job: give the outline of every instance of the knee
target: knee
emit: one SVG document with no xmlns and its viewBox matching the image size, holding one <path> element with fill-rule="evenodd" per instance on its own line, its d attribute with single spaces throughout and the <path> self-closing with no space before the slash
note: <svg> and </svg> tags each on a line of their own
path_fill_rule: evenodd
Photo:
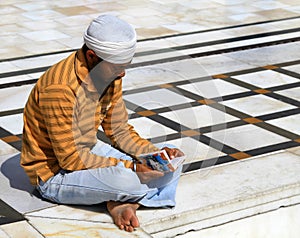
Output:
<svg viewBox="0 0 300 238">
<path fill-rule="evenodd" d="M 139 196 L 145 193 L 145 189 L 147 189 L 147 186 L 141 183 L 136 173 L 134 172 L 130 169 L 124 167 L 123 163 L 120 163 L 120 165 L 104 168 L 95 171 L 95 176 L 100 183 L 104 185 L 108 190 L 114 191 L 117 193 L 132 194 L 132 195 L 136 194 Z"/>
</svg>

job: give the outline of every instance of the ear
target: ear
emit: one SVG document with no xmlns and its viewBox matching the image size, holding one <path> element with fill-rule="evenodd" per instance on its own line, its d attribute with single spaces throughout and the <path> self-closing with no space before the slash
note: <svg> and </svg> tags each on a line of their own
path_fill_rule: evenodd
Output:
<svg viewBox="0 0 300 238">
<path fill-rule="evenodd" d="M 86 57 L 89 62 L 94 63 L 98 61 L 98 57 L 94 51 L 92 50 L 87 50 L 86 53 Z"/>
</svg>

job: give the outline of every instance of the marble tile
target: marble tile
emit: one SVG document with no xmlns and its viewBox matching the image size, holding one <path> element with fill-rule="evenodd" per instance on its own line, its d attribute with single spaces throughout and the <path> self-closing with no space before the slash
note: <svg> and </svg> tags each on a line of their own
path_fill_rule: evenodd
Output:
<svg viewBox="0 0 300 238">
<path fill-rule="evenodd" d="M 142 27 L 136 28 L 137 36 L 138 36 L 138 40 L 141 39 L 153 38 L 167 35 L 171 35 L 178 34 L 179 32 L 169 29 L 166 28 L 159 25 L 160 26 L 155 25 L 155 26 Z"/>
<path fill-rule="evenodd" d="M 185 77 L 171 69 L 170 70 L 166 67 L 164 67 L 160 65 L 152 65 L 150 66 L 134 68 L 133 68 L 126 70 L 126 75 L 123 80 L 123 88 L 124 90 L 128 90 L 145 87 L 150 86 L 158 85 L 166 83 L 174 82 L 183 80 L 187 79 Z M 126 92 L 123 94 L 126 95 Z"/>
<path fill-rule="evenodd" d="M 231 57 L 230 53 L 226 54 L 218 55 L 214 55 L 203 57 L 199 57 L 201 58 L 193 59 L 200 65 L 200 69 L 198 69 L 198 73 L 200 70 L 206 72 L 206 75 L 224 74 L 224 73 L 241 70 L 241 69 L 245 69 L 254 68 L 245 60 L 235 59 L 231 58 Z"/>
<path fill-rule="evenodd" d="M 300 156 L 300 146 L 296 147 L 294 147 L 286 150 L 289 152 L 297 155 Z"/>
<path fill-rule="evenodd" d="M 300 74 L 300 64 L 297 64 L 295 65 L 284 67 L 283 68 L 290 71 L 295 72 L 299 74 Z"/>
<path fill-rule="evenodd" d="M 7 47 L 0 49 L 0 57 L 3 59 L 11 59 L 12 54 L 14 58 L 19 57 L 23 57 L 23 56 L 28 54 L 28 51 L 24 50 L 19 47 L 15 46 L 7 46 Z"/>
<path fill-rule="evenodd" d="M 122 13 L 126 15 L 128 15 L 134 17 L 140 18 L 144 18 L 146 19 L 147 17 L 160 16 L 161 14 L 161 12 L 154 9 L 141 7 L 139 8 L 133 8 L 131 9 L 129 8 L 125 10 L 122 10 Z"/>
<path fill-rule="evenodd" d="M 282 18 L 297 17 L 298 15 L 298 13 L 286 10 L 287 9 L 278 8 L 277 9 L 265 10 L 257 12 L 257 14 L 261 15 L 270 20 L 278 19 L 278 15 L 279 16 Z"/>
<path fill-rule="evenodd" d="M 95 12 L 95 9 L 92 9 L 86 6 L 85 7 L 86 2 L 85 1 L 84 5 L 75 6 L 71 5 L 67 7 L 57 8 L 56 6 L 55 10 L 58 12 L 59 12 L 64 15 L 71 16 L 86 16 L 90 14 Z M 78 21 L 77 23 L 79 23 Z"/>
<path fill-rule="evenodd" d="M 193 100 L 187 98 L 181 95 L 179 95 L 166 89 L 157 89 L 159 90 L 145 91 L 147 92 L 138 93 L 130 95 L 124 95 L 124 99 L 131 102 L 136 104 L 137 105 L 145 108 L 150 110 L 165 107 L 167 107 L 180 104 L 192 102 Z"/>
<path fill-rule="evenodd" d="M 22 28 L 24 27 L 21 27 L 16 24 L 7 24 L 2 26 L 1 27 L 1 31 L 3 31 L 1 35 L 5 37 L 6 36 L 14 35 L 17 34 L 26 32 L 29 30 Z"/>
<path fill-rule="evenodd" d="M 229 107 L 245 113 L 255 117 L 256 116 L 266 115 L 268 114 L 277 112 L 296 108 L 296 107 L 272 98 L 268 97 L 264 95 L 255 95 L 253 96 L 247 97 L 230 100 L 222 102 L 222 104 Z M 257 105 L 261 105 L 258 108 Z"/>
<path fill-rule="evenodd" d="M 79 24 L 81 25 L 65 26 L 61 26 L 61 27 L 57 29 L 70 37 L 68 38 L 56 39 L 56 41 L 61 40 L 70 40 L 70 38 L 76 38 L 81 37 L 83 40 L 83 35 L 85 31 L 87 26 L 84 24 Z"/>
<path fill-rule="evenodd" d="M 179 110 L 174 110 L 169 112 L 161 113 L 160 115 L 167 118 L 179 123 L 180 124 L 192 129 L 195 129 L 203 127 L 210 126 L 218 124 L 225 123 L 236 120 L 238 120 L 238 118 L 232 116 L 227 114 L 226 113 L 213 108 L 206 105 L 202 105 L 200 106 L 187 108 Z"/>
<path fill-rule="evenodd" d="M 36 72 L 38 73 L 34 73 L 27 75 L 32 79 L 37 79 L 45 72 Z"/>
<path fill-rule="evenodd" d="M 64 38 L 68 38 L 69 36 L 59 31 L 52 29 L 48 30 L 44 30 L 28 32 L 24 33 L 20 33 L 22 36 L 34 41 L 43 41 L 41 42 L 52 40 L 60 39 Z"/>
<path fill-rule="evenodd" d="M 297 101 L 300 101 L 300 88 L 298 87 L 295 88 L 287 89 L 286 90 L 276 91 L 276 93 L 282 95 L 293 99 Z"/>
<path fill-rule="evenodd" d="M 0 15 L 13 14 L 17 14 L 23 11 L 18 8 L 12 5 L 13 6 L 8 5 L 8 6 L 0 8 Z"/>
<path fill-rule="evenodd" d="M 0 73 L 10 72 L 13 71 L 20 70 L 20 68 L 10 62 L 1 62 L 0 65 Z M 0 80 L 1 80 L 1 83 L 6 81 L 5 80 L 5 79 L 1 78 Z M 3 82 L 2 80 L 3 79 Z"/>
<path fill-rule="evenodd" d="M 1 44 L 1 50 L 4 50 L 6 48 L 14 48 L 12 47 L 19 48 L 16 45 L 20 44 L 20 42 L 24 43 L 28 43 L 31 42 L 27 39 L 23 37 L 18 34 L 11 34 L 9 35 L 2 35 L 0 36 Z M 8 58 L 12 58 L 16 56 L 12 54 L 8 56 L 10 57 Z"/>
<path fill-rule="evenodd" d="M 48 10 L 41 10 L 25 12 L 21 15 L 27 18 L 35 21 L 44 20 L 52 19 L 56 19 L 66 16 L 62 14 L 51 9 L 46 9 Z"/>
<path fill-rule="evenodd" d="M 214 161 L 210 161 L 210 163 L 216 162 L 218 157 L 225 155 L 224 153 L 220 151 L 222 148 L 218 148 L 219 150 L 215 149 L 192 138 L 186 137 L 177 139 L 173 140 L 169 140 L 164 143 L 169 144 L 176 146 L 176 147 L 181 149 L 185 154 L 186 158 L 184 163 L 186 164 L 198 161 L 202 161 L 215 158 L 217 159 Z M 207 163 L 203 162 L 204 166 Z"/>
<path fill-rule="evenodd" d="M 0 225 L 0 237 L 3 238 L 10 238 L 7 233 L 2 230 Z"/>
<path fill-rule="evenodd" d="M 145 1 L 141 2 L 131 1 L 127 1 L 126 4 L 104 1 L 99 2 L 95 1 L 86 1 L 85 4 L 78 2 L 64 1 L 59 3 L 55 2 L 40 2 L 36 4 L 25 2 L 19 2 L 11 7 L 9 2 L 5 2 L 6 7 L 3 13 L 12 12 L 15 14 L 6 14 L 3 18 L 2 24 L 8 24 L 11 22 L 18 22 L 18 25 L 26 27 L 22 31 L 27 29 L 34 30 L 51 29 L 66 34 L 61 28 L 61 22 L 70 25 L 78 25 L 77 20 L 72 21 L 64 20 L 66 16 L 72 17 L 69 19 L 84 17 L 88 19 L 99 14 L 96 9 L 101 9 L 102 12 L 109 12 L 118 15 L 133 24 L 138 26 L 137 30 L 141 33 L 140 38 L 152 37 L 181 32 L 188 32 L 222 26 L 236 24 L 237 22 L 229 17 L 248 14 L 252 15 L 258 13 L 257 9 L 270 10 L 279 10 L 287 12 L 285 13 L 296 11 L 295 4 L 278 3 L 266 4 L 260 4 L 259 2 L 257 7 L 252 4 L 244 4 L 239 1 L 229 2 L 220 0 L 220 1 L 200 3 L 197 1 L 181 2 L 171 1 L 169 3 L 161 1 Z M 19 52 L 18 55 L 26 55 L 35 50 L 31 47 L 30 51 Z M 72 36 L 80 37 L 79 33 L 73 32 Z M 136 18 L 141 15 L 143 16 L 137 23 Z M 51 35 L 49 43 L 53 43 L 56 49 L 55 41 L 51 41 Z M 262 20 L 264 16 L 258 16 L 258 20 Z M 68 47 L 75 45 L 69 42 Z M 280 10 L 279 6 L 286 7 Z M 272 12 L 267 14 L 276 14 Z M 80 20 L 79 24 L 83 25 Z M 6 34 L 7 30 L 2 33 Z M 39 52 L 37 50 L 32 53 Z M 7 50 L 4 54 L 8 54 Z"/>
<path fill-rule="evenodd" d="M 51 29 L 55 29 L 61 27 L 62 25 L 53 19 L 45 19 L 47 20 L 35 21 L 28 21 L 30 20 L 25 21 L 21 21 L 17 23 L 17 24 L 26 29 L 28 30 L 26 31 L 39 31 L 47 29 L 47 30 Z"/>
<path fill-rule="evenodd" d="M 239 41 L 232 42 L 220 44 L 213 45 L 212 48 L 215 50 L 220 50 L 233 48 L 238 47 L 247 47 L 253 45 L 275 41 L 282 40 L 290 39 L 292 38 L 299 37 L 300 35 L 297 31 L 296 33 L 292 33 L 280 35 L 272 36 L 266 36 L 258 38 L 250 39 Z"/>
<path fill-rule="evenodd" d="M 169 58 L 178 57 L 183 55 L 187 55 L 189 53 L 185 51 L 179 51 L 171 49 L 170 49 L 166 52 L 154 54 L 150 54 L 143 56 L 134 57 L 132 61 L 133 64 L 137 63 L 146 62 L 150 62 L 152 61 L 166 59 L 166 60 Z M 193 51 L 194 53 L 194 50 Z"/>
<path fill-rule="evenodd" d="M 171 24 L 172 22 L 171 20 L 161 17 L 158 15 L 152 15 L 144 18 L 142 17 L 137 18 L 139 19 L 138 22 L 136 21 L 137 17 L 130 15 L 125 14 L 123 17 L 120 17 L 129 23 L 135 25 L 139 26 L 139 28 L 147 29 L 148 28 L 153 29 L 161 27 L 166 24 Z M 170 33 L 171 31 L 175 32 L 173 30 L 169 29 Z M 164 35 L 167 35 L 167 31 L 166 34 Z M 166 27 L 165 30 L 167 30 Z M 137 29 L 136 29 L 137 31 L 139 30 Z M 156 35 L 152 36 L 155 37 L 155 36 Z"/>
<path fill-rule="evenodd" d="M 228 95 L 240 93 L 249 91 L 249 90 L 233 84 L 222 80 L 220 79 L 216 79 L 212 80 L 209 80 L 201 82 L 187 84 L 178 87 L 193 93 L 204 97 L 205 98 L 211 98 L 220 97 Z"/>
<path fill-rule="evenodd" d="M 37 230 L 26 221 L 20 221 L 22 222 L 17 222 L 4 225 L 0 226 L 0 229 L 7 234 L 7 237 L 20 238 L 28 237 L 33 238 L 40 238 L 44 237 L 44 236 L 40 234 Z M 1 232 L 0 235 L 0 237 L 4 237 L 3 238 L 6 236 L 1 236 Z"/>
<path fill-rule="evenodd" d="M 254 13 L 260 9 L 256 7 L 249 4 L 239 3 L 232 5 L 226 5 L 219 8 L 224 14 L 229 15 L 233 15 L 245 13 Z"/>
<path fill-rule="evenodd" d="M 87 237 L 94 238 L 99 237 L 103 238 L 120 237 L 140 237 L 142 238 L 147 237 L 151 237 L 140 228 L 136 229 L 133 233 L 123 231 L 118 228 L 113 224 L 109 224 L 96 222 L 89 222 L 77 220 L 70 220 L 52 219 L 33 217 L 29 217 L 29 223 L 33 226 L 45 237 L 62 237 L 60 238 L 67 237 Z"/>
<path fill-rule="evenodd" d="M 138 132 L 141 137 L 146 138 L 152 138 L 160 136 L 165 136 L 169 134 L 176 133 L 176 131 L 171 129 L 167 127 L 148 118 L 143 117 L 141 118 L 129 119 L 129 123 L 133 126 L 134 126 L 135 130 Z"/>
<path fill-rule="evenodd" d="M 17 82 L 24 81 L 32 79 L 33 78 L 28 75 L 20 75 L 18 76 L 14 76 L 2 78 L 0 78 L 0 85 L 3 84 Z M 0 66 L 1 68 L 1 64 Z"/>
<path fill-rule="evenodd" d="M 221 40 L 228 38 L 230 38 L 230 35 L 225 32 L 227 31 L 221 30 L 220 31 L 216 31 L 206 32 L 197 33 L 189 35 L 177 36 L 166 39 L 166 40 L 177 44 L 178 45 L 186 45 L 190 44 L 203 43 L 212 41 Z"/>
<path fill-rule="evenodd" d="M 128 109 L 126 109 L 129 115 L 129 120 L 131 118 L 131 114 L 136 113 L 134 111 L 127 108 Z"/>
<path fill-rule="evenodd" d="M 259 1 L 254 1 L 251 5 L 264 10 L 268 10 L 282 8 L 289 6 L 285 4 L 284 4 L 279 1 L 268 1 L 267 5 L 266 2 L 267 1 L 261 0 Z"/>
<path fill-rule="evenodd" d="M 252 216 L 264 212 L 276 209 L 285 204 L 294 204 L 299 202 L 299 197 L 297 192 L 299 187 L 299 177 L 296 172 L 300 169 L 299 157 L 290 153 L 283 152 L 258 158 L 254 158 L 218 166 L 214 168 L 203 169 L 195 172 L 183 175 L 179 181 L 176 197 L 177 205 L 174 209 L 148 210 L 141 210 L 137 212 L 143 228 L 146 232 L 157 235 L 154 237 L 163 237 L 163 230 L 165 236 L 174 237 L 180 233 L 184 233 L 189 230 L 201 229 L 221 224 L 244 217 Z M 295 194 L 298 199 L 292 200 L 288 199 Z M 297 184 L 293 191 L 292 185 Z M 230 214 L 227 218 L 224 214 Z"/>
<path fill-rule="evenodd" d="M 2 156 L 6 156 L 14 153 L 18 153 L 19 151 L 10 145 L 5 142 L 1 140 L 0 141 L 0 160 Z"/>
<path fill-rule="evenodd" d="M 217 3 L 212 1 L 208 1 L 204 3 L 202 2 L 197 1 L 199 0 L 192 0 L 188 1 L 181 1 L 180 4 L 187 7 L 194 9 L 200 9 L 215 8 L 220 7 L 220 4 Z"/>
<path fill-rule="evenodd" d="M 56 54 L 43 56 L 37 57 L 32 58 L 22 59 L 11 61 L 12 64 L 19 68 L 23 69 L 29 69 L 42 67 L 54 65 L 56 63 L 70 55 L 72 53 L 63 53 L 59 54 Z"/>
<path fill-rule="evenodd" d="M 157 50 L 156 46 L 155 48 L 148 48 L 146 52 L 149 54 L 145 55 L 139 56 L 134 57 L 132 62 L 133 64 L 138 63 L 146 63 L 151 64 L 151 61 L 155 61 L 157 60 L 164 61 L 168 62 L 171 58 L 173 62 L 173 60 L 179 57 L 183 57 L 192 59 L 191 55 L 213 51 L 215 50 L 215 46 L 203 46 L 201 47 L 194 48 L 180 49 L 181 50 L 174 48 L 166 48 L 164 52 L 158 52 L 160 51 L 155 52 L 156 49 Z M 151 51 L 155 50 L 152 53 Z M 155 64 L 155 63 L 156 62 L 152 63 Z"/>
<path fill-rule="evenodd" d="M 25 1 L 21 1 L 18 3 L 14 5 L 22 10 L 29 11 L 46 10 L 53 7 L 53 4 L 51 2 L 47 1 L 32 2 Z"/>
<path fill-rule="evenodd" d="M 271 120 L 267 121 L 267 123 L 271 124 L 289 131 L 295 134 L 298 134 L 300 139 L 300 129 L 299 125 L 300 119 L 300 114 L 296 114 L 298 115 L 293 115 L 276 119 Z"/>
<path fill-rule="evenodd" d="M 254 34 L 266 33 L 278 30 L 278 29 L 275 24 L 273 25 L 269 24 L 271 23 L 267 23 L 265 24 L 253 25 L 240 27 L 228 29 L 224 30 L 225 33 L 229 35 L 237 37 L 241 36 L 245 36 L 249 35 Z M 285 27 L 288 29 L 290 29 L 290 25 Z"/>
<path fill-rule="evenodd" d="M 63 39 L 58 39 L 55 41 L 61 44 L 54 48 L 53 46 L 54 45 L 49 45 L 49 51 L 51 46 L 52 51 L 54 49 L 57 51 L 63 49 L 73 49 L 75 50 L 81 48 L 84 42 L 82 36 L 78 36 L 80 37 L 74 37 Z M 61 45 L 65 46 L 66 47 L 61 47 Z"/>
<path fill-rule="evenodd" d="M 88 26 L 92 19 L 90 17 L 83 15 L 77 15 L 73 16 L 63 17 L 56 20 L 58 22 L 65 26 L 77 26 L 82 24 L 83 25 Z M 82 12 L 81 14 L 83 14 Z"/>
<path fill-rule="evenodd" d="M 296 82 L 300 81 L 299 80 L 293 77 L 283 74 L 270 70 L 263 70 L 265 71 L 260 71 L 252 73 L 234 76 L 234 78 L 235 78 L 242 81 L 256 86 L 262 88 L 266 88 L 271 87 L 288 84 Z"/>
<path fill-rule="evenodd" d="M 93 1 L 85 3 L 85 6 L 91 9 L 94 13 L 89 15 L 94 17 L 95 19 L 99 14 L 104 13 L 112 14 L 117 16 L 121 16 L 123 15 L 121 11 L 124 10 L 128 9 L 128 5 L 124 5 L 121 3 L 120 2 L 108 1 L 104 0 L 106 1 Z"/>
<path fill-rule="evenodd" d="M 280 0 L 281 3 L 286 4 L 291 6 L 295 6 L 299 5 L 299 2 L 296 0 Z"/>
<path fill-rule="evenodd" d="M 88 1 L 88 3 L 93 3 L 98 1 L 91 1 L 85 0 L 85 2 L 81 1 L 75 2 L 71 0 L 65 0 L 63 1 L 56 1 L 55 0 L 53 9 L 56 10 L 58 7 L 58 9 L 62 8 L 75 7 L 80 7 L 84 5 L 84 3 Z"/>
<path fill-rule="evenodd" d="M 299 32 L 293 32 L 295 33 L 290 33 L 279 35 L 279 38 L 278 39 L 282 40 L 286 40 L 296 38 L 300 36 Z"/>
<path fill-rule="evenodd" d="M 256 66 L 263 66 L 272 64 L 276 64 L 284 62 L 292 61 L 297 60 L 300 58 L 300 50 L 299 52 L 300 43 L 287 43 L 283 45 L 277 45 L 247 50 L 231 53 L 223 54 L 226 56 L 243 62 L 247 62 L 249 64 Z"/>
<path fill-rule="evenodd" d="M 200 77 L 210 76 L 212 75 L 225 73 L 242 69 L 252 68 L 253 66 L 249 65 L 246 63 L 223 56 L 219 55 L 213 55 L 197 58 L 183 60 L 171 62 L 163 63 L 155 65 L 155 66 L 163 69 L 168 72 L 170 72 L 177 76 L 173 81 L 177 81 L 190 79 Z"/>
<path fill-rule="evenodd" d="M 178 20 L 183 14 L 187 14 L 188 12 L 192 13 L 193 11 L 193 9 L 191 7 L 185 6 L 179 3 L 178 1 L 171 0 L 169 1 L 156 1 L 154 2 L 159 2 L 161 7 L 160 6 L 160 11 L 161 11 L 167 15 L 174 15 L 175 17 L 179 17 Z M 197 10 L 196 8 L 195 10 Z"/>
<path fill-rule="evenodd" d="M 297 19 L 290 19 L 284 20 L 277 22 L 272 22 L 268 23 L 268 26 L 272 27 L 276 27 L 278 29 L 290 29 L 297 28 L 299 26 L 300 20 L 299 18 L 295 18 Z"/>
<path fill-rule="evenodd" d="M 15 109 L 24 108 L 25 105 L 28 97 L 34 85 L 24 85 L 24 86 L 9 88 L 4 89 L 0 89 L 0 111 L 12 110 Z"/>
<path fill-rule="evenodd" d="M 10 24 L 14 22 L 22 21 L 26 21 L 29 19 L 23 16 L 21 15 L 23 14 L 7 14 L 3 15 L 5 14 L 1 15 L 1 23 L 0 27 L 2 25 Z"/>
<path fill-rule="evenodd" d="M 251 23 L 258 20 L 259 18 L 259 21 L 266 21 L 268 18 L 262 15 L 262 16 L 259 15 L 255 13 L 241 13 L 243 14 L 238 14 L 230 16 L 228 17 L 231 19 L 235 21 L 237 22 L 235 23 L 242 22 L 243 22 L 243 24 L 247 23 Z"/>
<path fill-rule="evenodd" d="M 0 199 L 12 207 L 17 211 L 23 214 L 24 213 L 30 212 L 54 206 L 54 204 L 43 200 L 40 197 L 36 196 L 36 192 L 34 192 L 34 187 L 30 184 L 29 179 L 20 165 L 20 153 L 17 154 L 15 150 L 9 154 L 3 155 L 0 156 L 0 165 L 1 169 L 0 176 L 0 182 L 1 192 Z M 0 139 L 0 152 L 3 147 L 1 143 L 3 143 Z"/>
<path fill-rule="evenodd" d="M 15 135 L 18 134 L 22 134 L 23 128 L 23 114 L 13 114 L 15 115 L 4 116 L 0 117 L 0 127 L 5 128 L 5 130 L 6 130 Z"/>
<path fill-rule="evenodd" d="M 113 221 L 106 208 L 105 204 L 100 204 L 95 206 L 65 205 L 58 205 L 30 212 L 25 215 L 28 217 L 33 218 L 37 217 L 38 218 L 51 218 L 65 220 L 76 220 L 93 222 L 112 223 L 113 223 Z"/>
<path fill-rule="evenodd" d="M 226 11 L 221 10 L 217 12 L 216 13 L 217 9 L 209 9 L 209 11 L 206 9 L 202 9 L 204 10 L 198 10 L 198 14 L 197 21 L 194 21 L 202 25 L 206 26 L 211 29 L 212 28 L 219 28 L 237 24 L 237 20 L 230 18 L 231 17 L 226 14 Z"/>
<path fill-rule="evenodd" d="M 219 4 L 226 5 L 230 5 L 228 6 L 239 4 L 241 4 L 245 2 L 242 0 L 211 0 L 214 2 L 221 3 Z"/>
<path fill-rule="evenodd" d="M 294 12 L 300 14 L 300 6 L 296 6 L 294 7 L 285 7 L 284 9 L 288 11 Z"/>
<path fill-rule="evenodd" d="M 290 140 L 284 137 L 255 126 L 253 125 L 245 125 L 242 126 L 226 129 L 225 132 L 221 130 L 208 133 L 206 135 L 220 142 L 230 146 L 241 151 L 245 151 L 263 147 L 288 141 Z"/>
<path fill-rule="evenodd" d="M 142 41 L 137 43 L 136 49 L 136 53 L 148 51 L 159 50 L 163 48 L 171 48 L 175 46 L 177 46 L 177 44 L 169 41 L 170 40 L 164 39 L 154 39 L 156 40 L 146 41 Z"/>
<path fill-rule="evenodd" d="M 169 24 L 165 24 L 163 25 L 165 28 L 173 30 L 179 32 L 193 32 L 202 30 L 206 29 L 206 28 L 200 25 L 192 23 L 186 22 L 176 22 L 178 23 Z"/>
<path fill-rule="evenodd" d="M 188 238 L 211 237 L 218 237 L 220 233 L 225 237 L 241 237 L 245 238 L 260 237 L 285 237 L 296 238 L 300 232 L 300 228 L 297 224 L 297 222 L 300 218 L 300 206 L 298 205 L 289 207 L 285 207 L 272 211 L 255 216 L 250 217 L 239 220 L 233 221 L 229 223 L 218 226 L 205 229 L 199 231 L 189 232 L 185 234 L 176 236 L 176 238 Z"/>
</svg>

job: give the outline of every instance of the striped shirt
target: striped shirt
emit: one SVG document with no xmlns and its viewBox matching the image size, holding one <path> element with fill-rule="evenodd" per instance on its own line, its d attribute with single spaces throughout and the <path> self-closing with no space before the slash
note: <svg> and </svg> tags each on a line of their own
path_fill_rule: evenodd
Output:
<svg viewBox="0 0 300 238">
<path fill-rule="evenodd" d="M 88 76 L 88 70 L 83 51 L 81 49 L 53 66 L 46 71 L 37 82 L 29 97 L 24 110 L 24 123 L 21 158 L 21 164 L 28 175 L 32 184 L 36 185 L 39 178 L 45 181 L 57 173 L 61 169 L 72 171 L 94 168 L 98 168 L 114 166 L 121 161 L 127 168 L 131 166 L 131 162 L 111 157 L 107 158 L 90 153 L 91 148 L 96 144 L 97 140 L 96 134 L 101 125 L 106 135 L 111 141 L 113 146 L 135 157 L 140 154 L 157 150 L 157 148 L 147 140 L 140 137 L 131 125 L 128 124 L 128 114 L 122 96 L 122 79 L 116 79 L 110 85 L 104 95 L 99 100 L 99 95 L 95 88 L 91 86 L 91 80 Z"/>
</svg>

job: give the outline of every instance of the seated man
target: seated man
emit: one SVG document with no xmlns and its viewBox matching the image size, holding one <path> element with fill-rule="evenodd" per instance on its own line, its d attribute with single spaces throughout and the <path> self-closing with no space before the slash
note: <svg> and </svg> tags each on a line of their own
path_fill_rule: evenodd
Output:
<svg viewBox="0 0 300 238">
<path fill-rule="evenodd" d="M 108 15 L 102 15 L 92 21 L 85 33 L 83 47 L 47 70 L 40 78 L 30 94 L 24 110 L 24 124 L 21 163 L 30 179 L 44 198 L 60 204 L 84 204 L 88 205 L 106 202 L 108 210 L 117 226 L 127 231 L 132 231 L 140 225 L 135 212 L 140 205 L 151 207 L 174 206 L 175 192 L 181 169 L 165 174 L 151 169 L 138 161 L 138 154 L 160 150 L 148 141 L 140 137 L 128 123 L 128 116 L 122 96 L 122 78 L 125 74 L 125 69 L 130 63 L 134 55 L 136 43 L 136 32 L 130 25 L 116 17 Z M 97 131 L 101 126 L 114 147 L 97 140 Z M 171 158 L 184 155 L 179 149 L 164 147 Z"/>
</svg>

